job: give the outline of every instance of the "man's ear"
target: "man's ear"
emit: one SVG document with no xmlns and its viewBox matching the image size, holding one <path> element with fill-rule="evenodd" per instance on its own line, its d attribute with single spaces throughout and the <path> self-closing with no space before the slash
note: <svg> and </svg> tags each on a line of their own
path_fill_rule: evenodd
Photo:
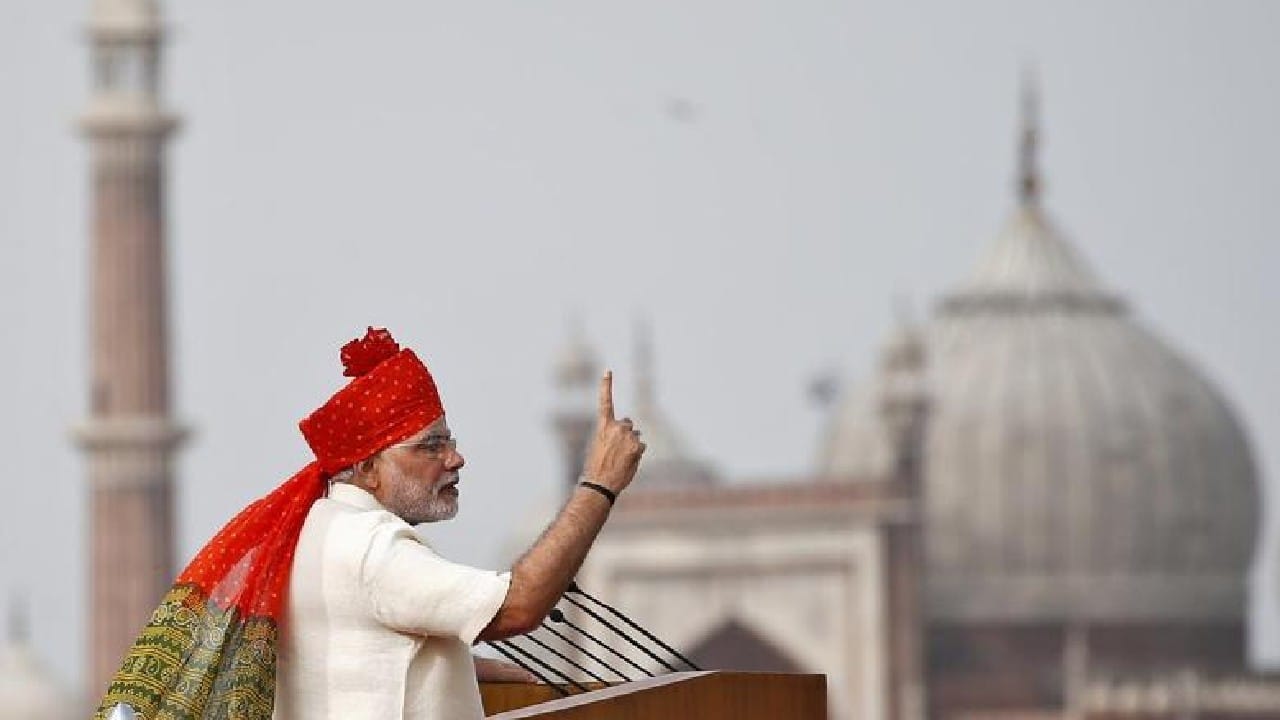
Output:
<svg viewBox="0 0 1280 720">
<path fill-rule="evenodd" d="M 378 485 L 378 480 L 373 472 L 376 456 L 362 460 L 356 464 L 356 475 L 361 478 L 366 486 L 371 490 L 376 489 Z"/>
</svg>

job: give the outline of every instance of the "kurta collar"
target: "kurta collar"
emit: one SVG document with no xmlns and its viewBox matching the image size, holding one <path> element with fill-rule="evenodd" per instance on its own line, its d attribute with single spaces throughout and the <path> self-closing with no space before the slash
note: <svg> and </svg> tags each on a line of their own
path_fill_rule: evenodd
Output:
<svg viewBox="0 0 1280 720">
<path fill-rule="evenodd" d="M 333 482 L 330 488 L 328 498 L 364 510 L 386 510 L 373 495 L 365 490 L 349 483 L 341 482 Z"/>
</svg>

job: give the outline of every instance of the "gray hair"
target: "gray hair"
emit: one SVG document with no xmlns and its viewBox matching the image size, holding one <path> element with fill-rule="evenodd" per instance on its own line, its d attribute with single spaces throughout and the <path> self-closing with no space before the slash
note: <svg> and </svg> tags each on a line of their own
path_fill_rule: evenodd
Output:
<svg viewBox="0 0 1280 720">
<path fill-rule="evenodd" d="M 338 471 L 329 477 L 327 484 L 330 489 L 334 483 L 342 483 L 353 484 L 358 474 L 360 466 L 367 461 L 371 460 L 379 455 L 381 451 L 373 455 Z"/>
</svg>

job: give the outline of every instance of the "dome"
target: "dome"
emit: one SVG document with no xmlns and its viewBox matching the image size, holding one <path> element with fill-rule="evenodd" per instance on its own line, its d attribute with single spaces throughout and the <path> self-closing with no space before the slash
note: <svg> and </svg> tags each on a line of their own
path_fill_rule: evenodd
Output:
<svg viewBox="0 0 1280 720">
<path fill-rule="evenodd" d="M 11 645 L 0 649 L 0 705 L 5 717 L 14 720 L 65 720 L 69 715 L 61 690 L 38 661 L 29 647 L 22 645 Z"/>
<path fill-rule="evenodd" d="M 1221 393 L 1186 359 L 1129 315 L 1122 298 L 1107 290 L 1047 218 L 1034 192 L 1029 192 L 970 277 L 940 303 L 926 331 L 931 397 L 924 457 L 926 600 L 930 617 L 947 621 L 1126 621 L 1201 620 L 1239 622 L 1244 617 L 1246 580 L 1259 524 L 1259 498 L 1255 467 L 1243 428 Z M 862 478 L 884 474 L 890 454 L 876 407 L 877 386 L 855 386 L 836 409 L 819 460 L 822 475 Z"/>
<path fill-rule="evenodd" d="M 825 479 L 837 478 L 842 481 L 880 481 L 893 470 L 894 454 L 884 414 L 884 403 L 894 389 L 891 385 L 895 366 L 920 366 L 924 364 L 924 340 L 917 329 L 901 322 L 880 350 L 880 369 L 869 382 L 850 384 L 842 396 L 819 452 L 818 464 Z"/>
<path fill-rule="evenodd" d="M 646 449 L 637 473 L 635 487 L 648 488 L 658 485 L 664 486 L 693 484 L 697 485 L 715 483 L 715 476 L 707 465 L 699 461 L 690 454 L 684 440 L 658 409 L 653 406 L 637 405 L 633 418 L 636 427 L 641 430 Z"/>
<path fill-rule="evenodd" d="M 633 411 L 630 415 L 636 429 L 640 430 L 646 447 L 635 481 L 635 487 L 648 487 L 714 483 L 716 479 L 710 467 L 696 458 L 684 438 L 658 405 L 654 385 L 652 351 L 647 324 L 642 324 L 637 328 L 636 371 L 637 389 Z"/>
<path fill-rule="evenodd" d="M 15 611 L 11 620 L 10 641 L 0 648 L 0 715 L 7 720 L 65 720 L 72 716 L 67 698 L 58 683 L 39 661 L 25 639 L 24 623 Z"/>
</svg>

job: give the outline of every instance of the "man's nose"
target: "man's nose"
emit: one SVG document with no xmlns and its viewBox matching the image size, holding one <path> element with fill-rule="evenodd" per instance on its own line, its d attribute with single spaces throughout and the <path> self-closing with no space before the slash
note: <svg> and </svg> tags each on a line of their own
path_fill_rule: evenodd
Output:
<svg viewBox="0 0 1280 720">
<path fill-rule="evenodd" d="M 446 459 L 445 467 L 452 472 L 462 468 L 465 464 L 465 457 L 455 449 L 450 452 L 450 453 Z"/>
</svg>

